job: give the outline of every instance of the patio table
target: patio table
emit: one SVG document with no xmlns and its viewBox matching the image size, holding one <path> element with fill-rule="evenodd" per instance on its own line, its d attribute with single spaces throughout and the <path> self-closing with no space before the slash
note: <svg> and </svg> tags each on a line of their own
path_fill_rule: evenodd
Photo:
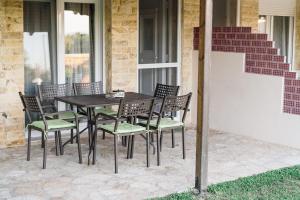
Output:
<svg viewBox="0 0 300 200">
<path fill-rule="evenodd" d="M 55 97 L 55 100 L 68 104 L 72 106 L 85 107 L 87 110 L 88 135 L 89 137 L 89 157 L 93 149 L 93 126 L 94 122 L 92 114 L 94 109 L 97 107 L 102 106 L 110 106 L 119 105 L 121 98 L 106 97 L 105 93 L 100 95 L 89 95 L 77 96 L 73 96 Z M 124 98 L 128 100 L 132 100 L 149 99 L 154 97 L 148 95 L 132 92 L 126 92 Z M 70 140 L 66 141 L 64 145 L 70 142 Z M 94 158 L 95 154 L 93 151 L 93 156 Z"/>
</svg>

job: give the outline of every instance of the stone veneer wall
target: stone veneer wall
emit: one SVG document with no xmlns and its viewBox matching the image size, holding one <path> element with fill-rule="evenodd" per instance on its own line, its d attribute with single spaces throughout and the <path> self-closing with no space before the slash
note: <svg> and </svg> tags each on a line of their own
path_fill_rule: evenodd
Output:
<svg viewBox="0 0 300 200">
<path fill-rule="evenodd" d="M 105 52 L 105 56 L 106 82 L 106 91 L 109 92 L 112 90 L 112 65 L 111 67 L 112 61 L 112 15 L 111 0 L 105 0 L 105 10 L 104 17 L 105 23 L 104 21 L 105 27 L 104 33 L 105 37 L 104 40 Z"/>
<path fill-rule="evenodd" d="M 185 94 L 192 91 L 194 81 L 193 80 L 193 73 L 197 73 L 193 67 L 193 60 L 196 58 L 193 58 L 193 27 L 199 26 L 200 2 L 193 0 L 182 0 L 182 26 L 181 30 L 182 30 L 181 34 L 182 38 L 181 40 L 182 44 L 181 61 L 181 81 L 180 90 L 181 94 Z M 186 118 L 187 127 L 191 128 L 195 128 L 196 124 L 196 116 L 193 120 L 193 113 L 190 111 Z M 191 105 L 191 110 L 196 110 L 197 100 L 197 94 L 193 94 Z"/>
<path fill-rule="evenodd" d="M 111 0 L 111 6 L 112 10 L 111 11 L 111 53 L 111 85 L 112 89 L 123 89 L 129 91 L 137 91 L 138 87 L 137 83 L 137 50 L 138 46 L 137 41 L 138 34 L 137 25 L 137 18 L 138 0 Z"/>
<path fill-rule="evenodd" d="M 252 31 L 257 33 L 258 27 L 259 9 L 259 5 L 258 0 L 240 0 L 240 26 L 245 27 L 252 27 Z"/>
<path fill-rule="evenodd" d="M 193 27 L 195 27 L 199 26 L 199 15 L 200 3 L 199 1 L 191 0 L 185 0 L 183 1 L 182 12 L 182 52 L 181 57 L 182 61 L 181 78 L 181 93 L 184 94 L 190 92 L 192 87 L 192 76 L 193 70 L 192 72 L 193 50 Z"/>
<path fill-rule="evenodd" d="M 295 23 L 296 23 L 295 27 L 296 31 L 295 46 L 295 69 L 300 70 L 300 0 L 297 0 L 296 3 L 296 16 Z"/>
<path fill-rule="evenodd" d="M 23 91 L 24 84 L 23 43 L 23 0 L 0 0 L 0 103 L 0 112 L 4 112 L 5 114 L 0 113 L 0 147 L 7 147 L 15 145 L 19 145 L 24 143 L 24 115 L 19 97 L 18 96 L 18 91 Z"/>
</svg>

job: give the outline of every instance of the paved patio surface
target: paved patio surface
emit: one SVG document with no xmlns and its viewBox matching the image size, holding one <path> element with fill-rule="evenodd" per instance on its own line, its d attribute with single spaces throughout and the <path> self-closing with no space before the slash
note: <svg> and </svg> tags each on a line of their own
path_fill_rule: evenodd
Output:
<svg viewBox="0 0 300 200">
<path fill-rule="evenodd" d="M 193 186 L 194 178 L 195 132 L 188 130 L 186 139 L 187 153 L 187 160 L 182 159 L 181 143 L 180 134 L 177 134 L 175 150 L 171 148 L 170 134 L 164 137 L 163 151 L 161 155 L 162 162 L 160 167 L 156 166 L 156 155 L 151 155 L 151 167 L 146 169 L 145 158 L 145 141 L 141 138 L 137 139 L 134 158 L 130 161 L 125 158 L 126 150 L 123 146 L 119 148 L 119 174 L 114 174 L 113 149 L 113 140 L 111 136 L 107 136 L 105 140 L 98 138 L 98 159 L 95 166 L 87 166 L 87 151 L 86 138 L 84 138 L 82 148 L 84 161 L 81 165 L 77 163 L 78 158 L 75 144 L 66 146 L 65 155 L 56 158 L 52 142 L 47 146 L 52 147 L 48 155 L 47 170 L 42 170 L 42 150 L 38 143 L 32 146 L 32 158 L 30 162 L 26 162 L 26 147 L 22 147 L 0 150 L 0 199 L 98 199 L 143 199 L 160 196 L 175 192 L 184 191 Z M 209 138 L 209 184 L 235 179 L 242 176 L 247 176 L 278 168 L 300 164 L 300 150 L 266 143 L 244 137 L 231 134 L 212 132 Z"/>
</svg>

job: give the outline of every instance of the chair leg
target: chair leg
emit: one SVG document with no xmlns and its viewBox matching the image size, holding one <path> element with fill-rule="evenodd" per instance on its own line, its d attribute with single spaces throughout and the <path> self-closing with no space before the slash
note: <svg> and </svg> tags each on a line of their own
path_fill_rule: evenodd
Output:
<svg viewBox="0 0 300 200">
<path fill-rule="evenodd" d="M 71 134 L 70 135 L 71 139 L 70 137 L 70 143 L 73 144 L 73 138 L 74 134 L 73 133 L 73 129 L 71 129 Z"/>
<path fill-rule="evenodd" d="M 97 129 L 95 129 L 93 143 L 94 141 L 93 152 L 93 157 L 92 164 L 94 165 L 96 161 L 96 156 L 97 148 L 96 150 L 97 146 Z"/>
<path fill-rule="evenodd" d="M 30 157 L 31 151 L 30 153 L 31 149 L 31 128 L 28 128 L 28 137 L 27 152 L 27 161 L 30 161 Z"/>
<path fill-rule="evenodd" d="M 117 135 L 114 135 L 114 152 L 115 166 L 115 172 L 117 175 L 118 171 L 118 156 L 117 141 Z"/>
<path fill-rule="evenodd" d="M 43 169 L 46 169 L 46 165 L 47 155 L 47 133 L 45 132 L 43 132 L 43 136 L 42 136 L 44 139 L 44 144 L 43 159 Z"/>
<path fill-rule="evenodd" d="M 172 128 L 171 132 L 172 142 L 172 148 L 175 148 L 175 141 L 174 130 Z"/>
<path fill-rule="evenodd" d="M 78 151 L 79 159 L 79 163 L 82 164 L 82 156 L 81 147 L 80 136 L 78 126 L 76 129 L 76 136 Z"/>
<path fill-rule="evenodd" d="M 156 137 L 157 143 L 157 166 L 160 166 L 160 140 L 159 142 L 160 135 L 160 131 L 157 131 Z"/>
<path fill-rule="evenodd" d="M 147 132 L 146 135 L 146 159 L 147 167 L 151 166 L 150 165 L 149 158 L 149 132 Z"/>
<path fill-rule="evenodd" d="M 63 145 L 62 142 L 61 131 L 58 131 L 59 145 L 60 151 L 60 155 L 63 155 L 64 153 Z"/>
<path fill-rule="evenodd" d="M 105 139 L 105 131 L 103 131 L 102 138 L 104 141 Z"/>
<path fill-rule="evenodd" d="M 128 138 L 127 151 L 127 159 L 129 159 L 131 154 L 131 150 L 132 136 L 127 136 Z"/>
<path fill-rule="evenodd" d="M 44 137 L 41 137 L 41 148 L 44 148 L 44 144 L 45 142 Z"/>
<path fill-rule="evenodd" d="M 56 156 L 59 156 L 59 150 L 58 147 L 59 149 L 59 144 L 58 133 L 59 132 L 55 131 L 55 146 Z"/>
<path fill-rule="evenodd" d="M 185 153 L 185 129 L 186 128 L 182 127 L 182 146 L 183 154 L 183 158 L 184 160 L 186 156 Z"/>
<path fill-rule="evenodd" d="M 130 158 L 132 159 L 133 158 L 134 148 L 135 135 L 133 135 L 132 138 L 131 147 Z"/>
<path fill-rule="evenodd" d="M 160 153 L 162 151 L 162 147 L 163 139 L 163 132 L 161 130 L 160 135 Z"/>
</svg>

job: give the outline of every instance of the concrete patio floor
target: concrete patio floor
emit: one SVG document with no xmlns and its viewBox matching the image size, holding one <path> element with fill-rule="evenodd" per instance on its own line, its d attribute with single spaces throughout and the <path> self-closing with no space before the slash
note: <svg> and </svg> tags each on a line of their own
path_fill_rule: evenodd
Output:
<svg viewBox="0 0 300 200">
<path fill-rule="evenodd" d="M 161 196 L 176 192 L 185 191 L 193 187 L 194 180 L 195 132 L 188 130 L 186 140 L 187 160 L 182 160 L 181 141 L 180 134 L 176 134 L 176 149 L 171 149 L 170 134 L 164 137 L 163 150 L 161 154 L 161 166 L 156 166 L 156 156 L 151 154 L 151 167 L 146 169 L 145 158 L 145 141 L 141 138 L 137 138 L 134 157 L 131 161 L 125 158 L 126 148 L 119 146 L 119 174 L 114 174 L 113 149 L 113 139 L 108 134 L 105 140 L 98 138 L 98 158 L 95 166 L 87 166 L 87 156 L 88 148 L 86 144 L 86 138 L 84 138 L 82 147 L 84 164 L 77 164 L 78 158 L 76 144 L 68 145 L 65 149 L 65 155 L 56 158 L 52 141 L 48 146 L 51 150 L 48 155 L 46 170 L 42 170 L 42 150 L 38 142 L 32 146 L 32 155 L 30 163 L 26 161 L 26 146 L 0 150 L 0 199 L 98 199 L 143 199 Z M 300 164 L 300 150 L 266 143 L 241 136 L 225 133 L 212 132 L 209 137 L 209 184 L 221 182 L 255 174 L 278 168 Z"/>
</svg>

